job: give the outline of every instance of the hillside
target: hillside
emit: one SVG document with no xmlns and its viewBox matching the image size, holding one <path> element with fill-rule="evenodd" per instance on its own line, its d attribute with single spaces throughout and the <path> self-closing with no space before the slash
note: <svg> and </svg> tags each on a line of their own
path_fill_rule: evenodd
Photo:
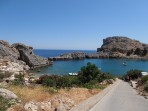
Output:
<svg viewBox="0 0 148 111">
<path fill-rule="evenodd" d="M 103 44 L 100 49 L 99 47 L 97 50 L 99 52 L 99 56 L 103 58 L 107 58 L 105 57 L 112 58 L 148 58 L 148 44 L 145 44 L 140 42 L 136 40 L 131 39 L 127 37 L 118 36 L 114 36 L 112 37 L 108 37 L 105 39 L 103 39 Z"/>
</svg>

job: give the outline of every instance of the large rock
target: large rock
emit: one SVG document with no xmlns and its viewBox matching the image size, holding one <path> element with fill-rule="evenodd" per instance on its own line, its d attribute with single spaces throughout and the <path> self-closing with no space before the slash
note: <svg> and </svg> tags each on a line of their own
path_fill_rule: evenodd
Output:
<svg viewBox="0 0 148 111">
<path fill-rule="evenodd" d="M 29 46 L 23 45 L 25 44 L 16 43 L 11 45 L 13 46 L 12 47 L 16 48 L 19 52 L 20 54 L 20 59 L 25 62 L 27 62 L 25 63 L 31 67 L 38 67 L 46 65 L 49 65 L 49 63 L 48 59 L 38 56 L 33 54 L 33 48 Z"/>
<path fill-rule="evenodd" d="M 24 107 L 25 111 L 53 111 L 54 110 L 51 106 L 51 102 L 50 101 L 46 101 L 40 102 L 31 101 L 27 103 L 24 105 Z"/>
<path fill-rule="evenodd" d="M 13 72 L 18 72 L 26 70 L 29 70 L 31 68 L 39 67 L 47 65 L 51 64 L 50 63 L 47 58 L 45 58 L 38 56 L 34 54 L 33 53 L 33 48 L 20 43 L 16 43 L 11 45 L 10 46 L 8 42 L 1 40 L 0 41 L 0 70 L 4 71 Z"/>
<path fill-rule="evenodd" d="M 11 99 L 9 100 L 13 99 L 17 99 L 17 96 L 12 92 L 6 89 L 2 88 L 0 88 L 0 96 L 4 97 L 2 98 Z"/>
<path fill-rule="evenodd" d="M 103 39 L 103 44 L 100 49 L 99 47 L 97 50 L 100 54 L 100 57 L 118 58 L 126 58 L 128 57 L 129 59 L 131 55 L 131 59 L 132 58 L 136 57 L 135 54 L 136 56 L 137 54 L 137 58 L 142 57 L 147 57 L 148 47 L 148 45 L 146 44 L 144 44 L 136 40 L 133 40 L 127 37 L 117 36 L 112 36 L 114 37 L 109 37 L 105 39 Z"/>
<path fill-rule="evenodd" d="M 16 49 L 11 47 L 8 42 L 1 40 L 0 41 L 0 58 L 3 59 L 4 58 L 8 60 L 13 61 L 15 62 L 20 56 L 18 50 L 16 50 Z"/>
</svg>

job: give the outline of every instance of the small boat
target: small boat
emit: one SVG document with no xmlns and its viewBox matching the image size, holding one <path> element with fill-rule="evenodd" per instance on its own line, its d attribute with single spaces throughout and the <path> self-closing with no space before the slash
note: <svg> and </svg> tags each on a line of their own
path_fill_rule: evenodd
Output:
<svg viewBox="0 0 148 111">
<path fill-rule="evenodd" d="M 74 76 L 78 75 L 78 73 L 69 73 L 69 75 Z"/>
<path fill-rule="evenodd" d="M 127 66 L 126 62 L 123 62 L 123 65 L 126 66 Z"/>
<path fill-rule="evenodd" d="M 141 75 L 144 76 L 148 75 L 148 72 L 141 72 Z"/>
</svg>

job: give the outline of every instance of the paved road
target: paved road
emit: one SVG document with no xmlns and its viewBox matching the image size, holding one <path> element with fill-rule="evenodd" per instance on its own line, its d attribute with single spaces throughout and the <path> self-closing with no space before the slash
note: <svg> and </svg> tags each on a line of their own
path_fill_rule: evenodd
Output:
<svg viewBox="0 0 148 111">
<path fill-rule="evenodd" d="M 148 99 L 145 99 L 144 97 L 137 95 L 137 92 L 127 83 L 120 80 L 120 82 L 103 98 L 89 111 L 148 111 Z"/>
</svg>

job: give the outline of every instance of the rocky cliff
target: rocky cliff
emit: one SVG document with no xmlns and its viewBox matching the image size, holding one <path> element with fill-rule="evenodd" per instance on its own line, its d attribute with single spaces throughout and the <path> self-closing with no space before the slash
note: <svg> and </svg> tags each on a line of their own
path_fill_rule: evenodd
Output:
<svg viewBox="0 0 148 111">
<path fill-rule="evenodd" d="M 48 60 L 48 59 L 38 56 L 34 54 L 33 53 L 33 48 L 29 46 L 23 45 L 25 44 L 16 43 L 11 45 L 7 42 L 2 40 L 0 40 L 0 70 L 7 71 L 15 71 L 14 68 L 18 71 L 28 70 L 30 68 L 40 67 L 41 66 L 48 65 L 51 63 Z"/>
<path fill-rule="evenodd" d="M 148 56 L 148 44 L 145 44 L 140 42 L 136 40 L 133 40 L 127 37 L 117 36 L 113 36 L 115 37 L 109 37 L 105 39 L 103 39 L 103 44 L 100 49 L 99 47 L 97 50 L 99 52 L 99 56 L 103 58 L 103 57 L 106 58 L 106 57 L 111 58 L 147 58 Z"/>
</svg>

